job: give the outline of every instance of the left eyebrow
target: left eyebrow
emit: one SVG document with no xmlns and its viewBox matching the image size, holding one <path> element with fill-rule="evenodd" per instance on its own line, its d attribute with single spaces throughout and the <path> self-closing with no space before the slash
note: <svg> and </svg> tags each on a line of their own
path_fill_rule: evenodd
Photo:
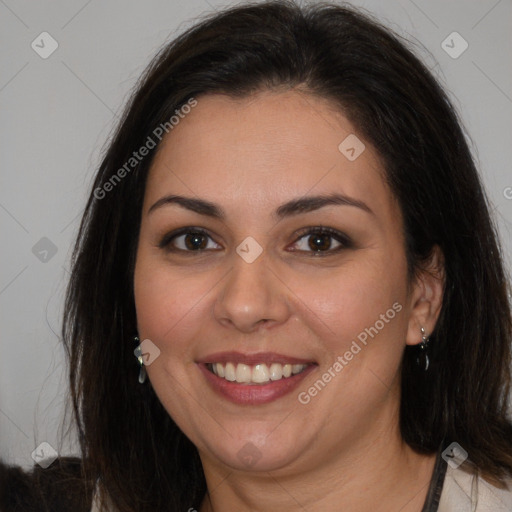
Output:
<svg viewBox="0 0 512 512">
<path fill-rule="evenodd" d="M 330 194 L 304 197 L 291 200 L 278 207 L 273 215 L 279 219 L 317 210 L 324 207 L 332 205 L 356 207 L 370 214 L 375 216 L 375 214 L 363 201 L 340 194 Z M 148 213 L 149 214 L 158 208 L 171 204 L 177 204 L 182 207 L 202 215 L 224 220 L 226 216 L 222 208 L 212 202 L 201 199 L 176 195 L 169 195 L 159 199 L 149 208 Z"/>
<path fill-rule="evenodd" d="M 285 217 L 312 211 L 319 209 L 326 206 L 333 205 L 350 206 L 362 209 L 364 211 L 372 215 L 375 215 L 373 211 L 363 201 L 340 194 L 332 194 L 328 195 L 309 196 L 292 200 L 278 207 L 275 213 L 276 217 L 280 219 Z"/>
</svg>

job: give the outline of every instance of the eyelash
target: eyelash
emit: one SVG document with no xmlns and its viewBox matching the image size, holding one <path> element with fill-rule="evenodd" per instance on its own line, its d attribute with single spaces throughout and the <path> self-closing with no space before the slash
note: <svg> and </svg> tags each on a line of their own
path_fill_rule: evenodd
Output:
<svg viewBox="0 0 512 512">
<path fill-rule="evenodd" d="M 311 253 L 312 257 L 320 257 L 332 255 L 339 252 L 344 249 L 349 249 L 353 247 L 353 244 L 349 237 L 334 229 L 322 226 L 306 228 L 297 233 L 297 237 L 293 244 L 308 236 L 319 235 L 328 235 L 342 245 L 333 249 L 329 249 L 325 251 L 306 251 L 294 249 L 293 252 Z M 187 250 L 174 247 L 171 244 L 174 239 L 180 236 L 189 234 L 200 235 L 207 237 L 213 240 L 209 233 L 205 230 L 201 228 L 189 227 L 185 227 L 165 235 L 158 244 L 159 248 L 171 253 L 176 253 L 180 252 L 183 254 L 189 253 L 191 255 L 195 253 L 202 253 L 210 249 Z"/>
</svg>

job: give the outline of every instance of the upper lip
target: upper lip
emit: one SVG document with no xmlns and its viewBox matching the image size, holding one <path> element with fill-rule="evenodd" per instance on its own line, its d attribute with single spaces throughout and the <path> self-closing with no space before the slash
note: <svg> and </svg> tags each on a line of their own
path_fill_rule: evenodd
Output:
<svg viewBox="0 0 512 512">
<path fill-rule="evenodd" d="M 197 360 L 196 362 L 205 364 L 212 363 L 226 363 L 230 362 L 235 363 L 239 363 L 249 365 L 254 365 L 264 363 L 295 364 L 310 364 L 315 362 L 310 359 L 299 358 L 272 352 L 262 352 L 247 354 L 230 350 L 229 352 L 219 352 L 208 355 Z"/>
</svg>

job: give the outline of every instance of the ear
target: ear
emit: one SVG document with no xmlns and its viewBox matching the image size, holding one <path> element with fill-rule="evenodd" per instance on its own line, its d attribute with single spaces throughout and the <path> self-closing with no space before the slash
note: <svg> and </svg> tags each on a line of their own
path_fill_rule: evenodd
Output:
<svg viewBox="0 0 512 512">
<path fill-rule="evenodd" d="M 418 345 L 422 340 L 421 326 L 425 329 L 425 335 L 429 336 L 433 331 L 437 322 L 442 305 L 445 280 L 444 256 L 439 246 L 435 245 L 426 266 L 418 272 L 411 289 L 409 310 L 410 314 L 406 339 L 406 345 Z"/>
</svg>

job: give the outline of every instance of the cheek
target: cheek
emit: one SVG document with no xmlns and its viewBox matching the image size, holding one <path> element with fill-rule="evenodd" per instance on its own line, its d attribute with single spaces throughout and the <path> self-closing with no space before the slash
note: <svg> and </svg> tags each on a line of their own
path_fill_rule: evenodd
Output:
<svg viewBox="0 0 512 512">
<path fill-rule="evenodd" d="M 202 339 L 201 333 L 207 318 L 208 300 L 218 278 L 212 273 L 190 273 L 157 260 L 154 256 L 141 250 L 137 256 L 134 280 L 135 301 L 139 336 L 141 340 L 148 338 L 158 346 L 161 355 L 147 369 L 152 388 L 164 407 L 179 427 L 189 435 L 201 439 L 201 427 L 196 425 L 198 401 L 197 395 L 193 390 L 196 382 L 194 357 L 195 341 Z M 209 404 L 201 404 L 202 411 L 207 414 L 206 420 L 215 416 L 214 411 L 209 411 Z"/>
<path fill-rule="evenodd" d="M 299 390 L 299 400 L 301 404 L 307 403 L 320 416 L 327 418 L 326 423 L 339 426 L 344 424 L 347 430 L 360 428 L 359 422 L 363 421 L 365 426 L 371 424 L 372 416 L 388 398 L 389 391 L 396 388 L 393 384 L 398 375 L 405 342 L 405 334 L 407 329 L 406 312 L 406 286 L 400 265 L 386 273 L 374 266 L 356 265 L 311 280 L 304 277 L 296 282 L 297 297 L 305 298 L 302 313 L 309 328 L 313 331 L 322 352 L 322 367 L 315 381 Z"/>
<path fill-rule="evenodd" d="M 359 264 L 355 262 L 335 268 L 312 271 L 306 271 L 284 266 L 278 271 L 285 286 L 272 290 L 289 303 L 292 317 L 322 343 L 320 349 L 330 354 L 344 352 L 354 339 L 373 339 L 376 327 L 379 335 L 399 340 L 405 324 L 402 320 L 404 315 L 395 314 L 397 307 L 392 304 L 404 305 L 405 291 L 399 263 L 390 272 L 383 272 L 383 267 L 369 258 L 361 259 Z M 221 275 L 218 271 L 191 272 L 156 261 L 142 251 L 138 256 L 135 272 L 135 298 L 139 336 L 153 340 L 158 345 L 168 345 L 171 339 L 173 351 L 180 351 L 180 345 L 190 345 L 185 341 L 190 339 L 210 322 L 214 322 L 213 309 L 216 298 L 223 286 Z"/>
<path fill-rule="evenodd" d="M 308 325 L 313 328 L 332 358 L 333 353 L 347 350 L 353 340 L 360 336 L 360 340 L 371 339 L 377 335 L 395 342 L 399 342 L 407 324 L 403 315 L 406 293 L 404 268 L 398 259 L 394 269 L 387 270 L 387 266 L 376 261 L 361 258 L 358 262 L 354 260 L 336 269 L 330 269 L 313 275 L 294 273 L 292 288 L 296 299 L 296 307 L 300 309 Z"/>
<path fill-rule="evenodd" d="M 197 316 L 203 305 L 203 300 L 211 287 L 209 278 L 205 275 L 203 279 L 194 278 L 184 275 L 182 271 L 173 270 L 170 266 L 160 262 L 153 262 L 142 253 L 137 258 L 134 281 L 135 301 L 137 316 L 137 324 L 140 338 L 148 338 L 155 342 L 162 350 L 168 345 L 168 340 L 173 340 L 173 346 L 178 349 L 180 340 L 188 337 L 187 332 L 194 326 L 198 324 Z"/>
</svg>

